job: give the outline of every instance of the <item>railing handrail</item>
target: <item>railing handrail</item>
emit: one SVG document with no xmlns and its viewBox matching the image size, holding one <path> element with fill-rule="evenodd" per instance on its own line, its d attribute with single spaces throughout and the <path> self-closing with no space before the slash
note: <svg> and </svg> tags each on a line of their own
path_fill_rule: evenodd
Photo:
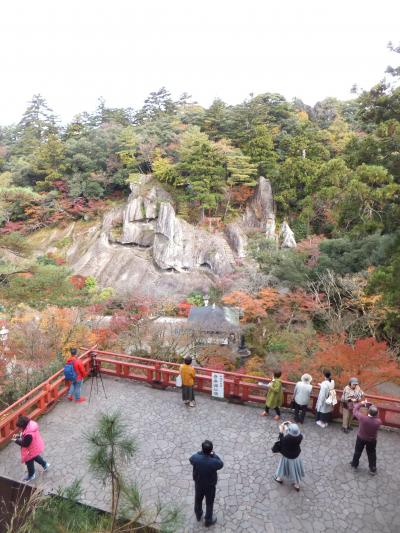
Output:
<svg viewBox="0 0 400 533">
<path fill-rule="evenodd" d="M 83 348 L 89 352 L 91 351 L 97 354 L 107 355 L 136 360 L 144 362 L 153 363 L 157 365 L 168 365 L 179 368 L 182 364 L 167 361 L 125 354 L 95 349 L 90 350 Z M 234 378 L 249 379 L 253 379 L 259 381 L 263 381 L 270 382 L 272 378 L 269 378 L 265 376 L 256 376 L 249 374 L 244 374 L 230 371 L 218 370 L 206 367 L 196 367 L 196 371 L 207 373 L 212 373 L 217 372 Z M 392 402 L 400 404 L 400 398 L 380 396 L 372 394 L 366 394 L 367 398 L 381 401 Z M 283 385 L 295 386 L 297 383 L 287 380 L 281 380 Z M 343 389 L 335 389 L 337 394 L 342 395 Z M 317 385 L 312 385 L 313 390 L 318 390 L 321 388 Z"/>
<path fill-rule="evenodd" d="M 79 357 L 89 369 L 90 353 L 96 353 L 103 374 L 116 377 L 131 379 L 148 383 L 155 387 L 162 388 L 175 385 L 174 377 L 179 373 L 179 363 L 101 350 L 94 346 L 90 348 L 80 348 L 84 351 Z M 17 419 L 20 414 L 28 414 L 34 418 L 43 415 L 60 398 L 67 393 L 68 387 L 60 369 L 0 413 L 0 445 L 6 443 L 15 431 Z M 199 392 L 212 393 L 211 381 L 213 372 L 221 373 L 226 377 L 224 381 L 226 398 L 233 401 L 264 403 L 265 388 L 259 382 L 270 382 L 272 378 L 222 370 L 205 367 L 197 367 L 197 378 L 194 386 Z M 399 416 L 400 412 L 400 398 L 387 397 L 367 394 L 367 398 L 378 404 L 384 425 L 400 428 Z M 293 393 L 294 382 L 283 380 L 284 388 L 284 406 L 288 407 Z M 315 409 L 318 386 L 314 384 L 312 397 L 312 409 Z M 334 416 L 340 416 L 340 402 L 334 408 Z M 344 391 L 337 390 L 339 400 Z"/>
<path fill-rule="evenodd" d="M 16 408 L 19 404 L 24 402 L 27 399 L 32 396 L 37 392 L 41 390 L 46 384 L 51 382 L 63 373 L 63 368 L 54 374 L 47 378 L 33 389 L 17 400 L 12 404 L 2 411 L 0 411 L 0 416 L 4 416 L 10 411 Z M 87 350 L 86 352 L 78 356 L 78 358 L 83 360 L 87 355 L 88 357 L 89 352 L 94 350 Z"/>
</svg>

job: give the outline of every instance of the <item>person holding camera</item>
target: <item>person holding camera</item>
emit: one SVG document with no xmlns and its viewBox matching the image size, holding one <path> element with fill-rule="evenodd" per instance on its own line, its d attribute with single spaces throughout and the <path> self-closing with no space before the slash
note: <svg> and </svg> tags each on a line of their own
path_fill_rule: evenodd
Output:
<svg viewBox="0 0 400 533">
<path fill-rule="evenodd" d="M 376 466 L 376 456 L 377 434 L 379 428 L 382 424 L 381 420 L 378 416 L 378 408 L 364 400 L 364 401 L 355 405 L 353 411 L 353 416 L 359 421 L 359 426 L 353 459 L 350 464 L 354 469 L 358 469 L 359 461 L 365 446 L 367 454 L 369 466 L 369 473 L 372 475 L 376 475 L 377 471 Z M 367 415 L 361 413 L 360 410 L 363 407 L 368 407 L 368 411 Z"/>
<path fill-rule="evenodd" d="M 195 483 L 195 499 L 194 510 L 197 520 L 200 521 L 203 514 L 202 504 L 204 497 L 206 501 L 205 526 L 208 527 L 214 525 L 218 519 L 213 514 L 213 508 L 216 490 L 216 486 L 218 478 L 217 471 L 223 468 L 223 461 L 213 452 L 213 445 L 211 441 L 205 440 L 202 444 L 202 450 L 191 456 L 189 460 L 193 467 L 193 479 Z"/>
<path fill-rule="evenodd" d="M 81 396 L 81 387 L 84 379 L 87 375 L 85 368 L 81 360 L 77 358 L 77 348 L 71 348 L 70 351 L 71 356 L 67 359 L 66 364 L 64 368 L 64 375 L 66 372 L 66 368 L 68 365 L 72 365 L 75 375 L 73 379 L 71 380 L 67 398 L 70 402 L 71 401 L 75 400 L 75 403 L 82 403 L 86 401 L 85 397 Z"/>
<path fill-rule="evenodd" d="M 353 409 L 354 405 L 362 400 L 364 396 L 364 394 L 360 387 L 358 379 L 353 377 L 349 380 L 349 384 L 344 388 L 341 399 L 343 420 L 342 421 L 342 431 L 347 434 L 353 429 L 351 425 L 353 418 Z"/>
<path fill-rule="evenodd" d="M 305 474 L 303 464 L 301 458 L 299 457 L 301 452 L 300 444 L 303 438 L 298 425 L 290 422 L 285 422 L 279 426 L 279 441 L 273 446 L 273 451 L 281 453 L 282 457 L 280 459 L 277 470 L 273 478 L 278 483 L 283 484 L 283 478 L 293 484 L 293 486 L 297 492 L 300 490 L 300 483 Z"/>
<path fill-rule="evenodd" d="M 12 440 L 21 447 L 21 462 L 26 464 L 28 472 L 23 481 L 28 482 L 32 481 L 36 478 L 34 462 L 36 462 L 42 466 L 44 471 L 48 471 L 50 464 L 42 458 L 40 454 L 44 451 L 44 443 L 39 431 L 39 427 L 37 423 L 25 416 L 20 415 L 17 421 L 16 426 L 21 429 L 20 434 L 13 436 Z"/>
</svg>

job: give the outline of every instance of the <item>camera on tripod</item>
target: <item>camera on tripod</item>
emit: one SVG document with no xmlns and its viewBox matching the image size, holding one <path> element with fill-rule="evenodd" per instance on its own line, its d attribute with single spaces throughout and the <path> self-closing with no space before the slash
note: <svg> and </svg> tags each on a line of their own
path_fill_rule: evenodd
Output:
<svg viewBox="0 0 400 533">
<path fill-rule="evenodd" d="M 107 398 L 104 383 L 102 378 L 101 371 L 100 363 L 97 359 L 97 352 L 89 352 L 90 359 L 89 378 L 91 379 L 91 383 L 89 397 L 89 402 L 90 402 L 93 390 L 94 385 L 95 383 L 95 392 L 98 393 L 99 391 L 99 381 L 100 381 L 103 391 L 105 398 Z"/>
<path fill-rule="evenodd" d="M 100 366 L 98 361 L 97 360 L 97 354 L 94 352 L 90 352 L 90 367 L 89 374 L 90 372 L 90 377 L 96 377 L 99 375 L 100 371 Z"/>
</svg>

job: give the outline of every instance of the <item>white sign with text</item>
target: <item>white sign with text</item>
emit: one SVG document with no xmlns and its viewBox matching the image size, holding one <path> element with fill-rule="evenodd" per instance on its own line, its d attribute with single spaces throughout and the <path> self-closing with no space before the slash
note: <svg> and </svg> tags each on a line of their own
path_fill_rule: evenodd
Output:
<svg viewBox="0 0 400 533">
<path fill-rule="evenodd" d="M 224 398 L 224 374 L 219 373 L 215 373 L 213 372 L 211 376 L 212 378 L 212 396 L 215 397 L 220 398 Z"/>
</svg>

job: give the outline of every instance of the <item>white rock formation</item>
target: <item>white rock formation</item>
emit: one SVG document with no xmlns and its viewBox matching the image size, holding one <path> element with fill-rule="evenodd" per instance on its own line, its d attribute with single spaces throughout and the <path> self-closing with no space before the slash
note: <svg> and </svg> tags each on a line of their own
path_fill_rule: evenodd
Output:
<svg viewBox="0 0 400 533">
<path fill-rule="evenodd" d="M 162 201 L 170 201 L 170 196 L 160 187 L 154 186 L 147 190 L 145 189 L 149 182 L 148 178 L 143 175 L 141 183 L 137 184 L 131 184 L 131 194 L 128 199 L 128 203 L 124 211 L 123 218 L 123 227 L 122 236 L 120 242 L 123 244 L 133 244 L 146 247 L 152 246 L 154 239 L 159 206 Z"/>
<path fill-rule="evenodd" d="M 184 271 L 191 271 L 196 268 L 203 267 L 208 269 L 215 274 L 222 275 L 233 271 L 234 258 L 230 249 L 226 246 L 226 242 L 221 236 L 213 235 L 206 231 L 199 229 L 176 217 L 174 209 L 170 203 L 161 203 L 152 252 L 153 258 L 158 267 L 162 269 L 173 269 L 179 272 Z"/>
<path fill-rule="evenodd" d="M 297 244 L 293 232 L 286 221 L 284 221 L 281 228 L 280 236 L 282 240 L 281 245 L 282 248 L 293 248 L 297 247 Z"/>
</svg>

